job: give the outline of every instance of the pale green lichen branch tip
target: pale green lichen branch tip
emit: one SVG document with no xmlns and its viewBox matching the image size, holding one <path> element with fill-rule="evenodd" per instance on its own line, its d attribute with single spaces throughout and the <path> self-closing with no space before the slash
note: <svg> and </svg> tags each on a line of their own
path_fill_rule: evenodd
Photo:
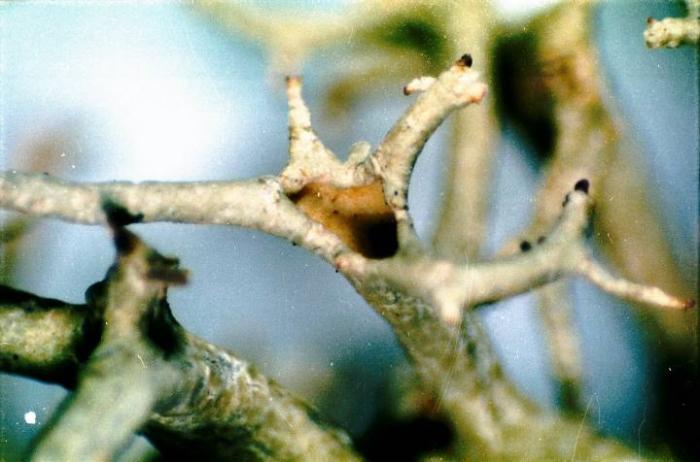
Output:
<svg viewBox="0 0 700 462">
<path fill-rule="evenodd" d="M 659 20 L 649 17 L 647 20 L 647 25 L 644 35 L 646 45 L 650 48 L 675 48 L 684 44 L 697 45 L 700 41 L 700 0 L 687 0 L 688 15 L 684 18 L 666 18 Z"/>
<path fill-rule="evenodd" d="M 333 152 L 326 148 L 313 129 L 311 119 L 311 114 L 302 97 L 302 78 L 297 76 L 288 76 L 286 80 L 287 94 L 289 110 L 288 116 L 289 134 L 289 163 L 280 176 L 280 182 L 286 194 L 296 193 L 309 183 L 314 182 L 330 183 L 337 187 L 349 187 L 367 184 L 376 179 L 369 162 L 370 147 L 367 143 L 361 142 L 354 145 L 346 162 L 341 162 Z"/>
</svg>

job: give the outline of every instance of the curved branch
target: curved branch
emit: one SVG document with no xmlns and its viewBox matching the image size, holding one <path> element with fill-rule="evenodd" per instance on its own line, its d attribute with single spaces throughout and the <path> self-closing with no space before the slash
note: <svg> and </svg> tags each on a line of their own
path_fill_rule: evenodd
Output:
<svg viewBox="0 0 700 462">
<path fill-rule="evenodd" d="M 478 73 L 470 69 L 472 59 L 470 55 L 465 55 L 434 81 L 419 80 L 408 84 L 406 88 L 410 90 L 426 89 L 416 101 L 394 125 L 374 152 L 372 160 L 376 172 L 383 180 L 385 200 L 394 211 L 398 223 L 412 229 L 410 218 L 407 211 L 407 196 L 411 173 L 416 160 L 430 136 L 451 112 L 472 103 L 479 103 L 487 94 L 487 86 L 478 81 Z M 399 232 L 399 244 L 404 241 L 400 227 Z M 411 234 L 409 230 L 407 237 Z"/>
<path fill-rule="evenodd" d="M 379 278 L 394 286 L 401 291 L 431 302 L 449 324 L 460 324 L 462 310 L 467 306 L 493 302 L 512 296 L 572 274 L 582 275 L 603 289 L 619 296 L 663 307 L 682 309 L 692 307 L 694 302 L 673 297 L 656 288 L 646 288 L 620 279 L 616 279 L 598 269 L 591 269 L 590 260 L 586 255 L 583 244 L 584 232 L 588 224 L 588 210 L 591 204 L 587 192 L 587 180 L 581 180 L 567 196 L 561 221 L 542 243 L 534 248 L 526 241 L 521 254 L 484 263 L 460 265 L 444 260 L 436 260 L 428 256 L 419 257 L 398 255 L 394 258 L 377 261 L 366 260 L 354 255 L 343 255 L 338 258 L 338 266 L 352 277 L 360 279 Z"/>
</svg>

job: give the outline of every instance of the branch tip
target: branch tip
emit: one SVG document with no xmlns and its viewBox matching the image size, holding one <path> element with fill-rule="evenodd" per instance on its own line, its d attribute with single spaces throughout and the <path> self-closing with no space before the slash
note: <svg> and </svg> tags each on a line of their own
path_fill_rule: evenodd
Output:
<svg viewBox="0 0 700 462">
<path fill-rule="evenodd" d="M 288 89 L 296 89 L 301 87 L 303 82 L 303 78 L 299 75 L 288 75 L 286 76 L 285 77 L 285 82 Z"/>
</svg>

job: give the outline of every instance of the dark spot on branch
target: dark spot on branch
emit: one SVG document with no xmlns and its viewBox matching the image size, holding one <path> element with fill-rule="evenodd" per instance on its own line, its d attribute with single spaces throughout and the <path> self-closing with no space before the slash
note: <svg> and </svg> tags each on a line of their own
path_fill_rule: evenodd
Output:
<svg viewBox="0 0 700 462">
<path fill-rule="evenodd" d="M 184 337 L 182 328 L 172 314 L 167 300 L 165 298 L 154 301 L 157 305 L 148 310 L 148 316 L 144 319 L 145 323 L 145 332 L 148 338 L 153 344 L 163 351 L 166 359 L 172 355 L 182 350 L 184 343 Z"/>
<path fill-rule="evenodd" d="M 542 244 L 546 241 L 546 237 L 544 236 L 539 236 L 537 239 L 537 243 L 538 245 Z"/>
<path fill-rule="evenodd" d="M 398 248 L 397 227 L 393 212 L 385 203 L 384 192 L 380 181 L 368 185 L 345 188 L 338 188 L 328 184 L 315 182 L 307 185 L 298 192 L 288 196 L 305 214 L 322 225 L 341 239 L 350 248 L 370 258 L 384 258 L 394 255 Z"/>
<path fill-rule="evenodd" d="M 583 192 L 586 194 L 590 193 L 589 192 L 590 183 L 586 178 L 578 180 L 574 186 L 574 190 Z"/>
<path fill-rule="evenodd" d="M 398 249 L 397 226 L 395 219 L 391 216 L 383 219 L 367 223 L 357 227 L 358 234 L 363 237 L 360 241 L 360 246 L 359 251 L 365 256 L 371 258 L 387 258 L 393 256 Z"/>
<path fill-rule="evenodd" d="M 655 19 L 653 17 L 649 16 L 646 20 L 646 24 L 649 25 L 653 24 L 655 21 Z"/>
<path fill-rule="evenodd" d="M 410 94 L 410 93 L 407 86 L 404 86 L 403 89 L 403 93 L 405 96 L 409 96 Z"/>
<path fill-rule="evenodd" d="M 562 203 L 562 207 L 565 207 L 569 202 L 570 197 L 568 193 L 567 193 Z"/>
<path fill-rule="evenodd" d="M 462 55 L 458 61 L 457 62 L 458 65 L 461 65 L 466 67 L 471 68 L 471 67 L 473 63 L 473 59 L 471 55 L 467 53 L 463 55 Z"/>
<path fill-rule="evenodd" d="M 523 252 L 528 252 L 530 249 L 531 251 L 532 245 L 527 240 L 525 240 L 520 243 L 520 250 Z"/>
<path fill-rule="evenodd" d="M 114 228 L 114 243 L 118 254 L 123 255 L 127 255 L 134 251 L 139 241 L 138 237 L 124 228 L 118 227 L 120 228 Z"/>
<path fill-rule="evenodd" d="M 144 215 L 142 213 L 134 214 L 128 211 L 125 207 L 110 199 L 107 198 L 102 201 L 102 209 L 105 214 L 108 223 L 112 228 L 123 227 L 135 223 L 143 222 Z"/>
</svg>

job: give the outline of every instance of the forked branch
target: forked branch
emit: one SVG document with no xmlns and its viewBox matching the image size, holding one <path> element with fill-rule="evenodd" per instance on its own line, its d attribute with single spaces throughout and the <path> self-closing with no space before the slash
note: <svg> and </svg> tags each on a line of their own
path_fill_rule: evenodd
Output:
<svg viewBox="0 0 700 462">
<path fill-rule="evenodd" d="M 230 459 L 237 456 L 286 460 L 355 460 L 355 456 L 345 436 L 319 423 L 311 411 L 234 356 L 187 334 L 172 318 L 165 299 L 167 285 L 184 279 L 174 260 L 160 256 L 121 226 L 128 223 L 164 221 L 244 226 L 292 240 L 333 264 L 392 327 L 425 385 L 436 393 L 470 453 L 512 458 L 526 444 L 532 457 L 559 458 L 572 449 L 588 456 L 630 455 L 626 449 L 570 421 L 559 421 L 531 406 L 497 373 L 484 385 L 459 328 L 464 308 L 496 301 L 570 275 L 582 275 L 599 287 L 619 296 L 674 309 L 689 308 L 691 302 L 611 276 L 589 257 L 584 247 L 591 203 L 588 179 L 579 179 L 556 212 L 562 216 L 537 244 L 527 242 L 518 254 L 471 265 L 464 264 L 464 257 L 435 256 L 418 242 L 407 206 L 409 184 L 415 161 L 430 136 L 452 111 L 482 100 L 488 91 L 472 68 L 471 56 L 465 55 L 437 78 L 420 78 L 407 86 L 407 92 L 423 92 L 372 152 L 365 143 L 358 146 L 344 163 L 325 147 L 312 129 L 311 116 L 301 96 L 301 79 L 291 78 L 286 82 L 289 101 L 290 162 L 278 177 L 264 177 L 247 181 L 180 183 L 69 183 L 42 175 L 5 172 L 0 175 L 0 207 L 87 224 L 112 223 L 119 256 L 89 308 L 74 309 L 52 300 L 35 323 L 21 304 L 10 303 L 0 314 L 0 321 L 23 327 L 27 335 L 11 337 L 12 342 L 34 341 L 30 331 L 45 323 L 67 332 L 51 360 L 61 372 L 80 369 L 75 398 L 36 447 L 36 459 L 55 453 L 82 460 L 95 459 L 115 450 L 133 430 L 140 429 L 160 450 Z M 33 374 L 42 369 L 31 348 L 2 345 L 0 352 L 5 370 Z M 109 322 L 88 354 L 86 367 L 75 348 L 81 326 L 91 325 L 84 316 Z M 84 433 L 90 421 L 119 426 L 119 431 L 99 435 L 105 449 L 93 448 L 83 439 L 73 446 L 74 435 Z M 366 240 L 375 239 L 378 225 L 395 240 L 390 252 L 366 252 Z M 110 406 L 116 389 L 132 387 L 127 394 L 134 407 Z M 63 311 L 55 320 L 45 321 L 53 306 Z M 108 372 L 112 369 L 124 370 L 121 377 Z M 11 362 L 6 354 L 17 354 L 18 360 Z M 537 437 L 525 436 L 529 428 Z M 40 377 L 54 380 L 49 372 Z"/>
</svg>

